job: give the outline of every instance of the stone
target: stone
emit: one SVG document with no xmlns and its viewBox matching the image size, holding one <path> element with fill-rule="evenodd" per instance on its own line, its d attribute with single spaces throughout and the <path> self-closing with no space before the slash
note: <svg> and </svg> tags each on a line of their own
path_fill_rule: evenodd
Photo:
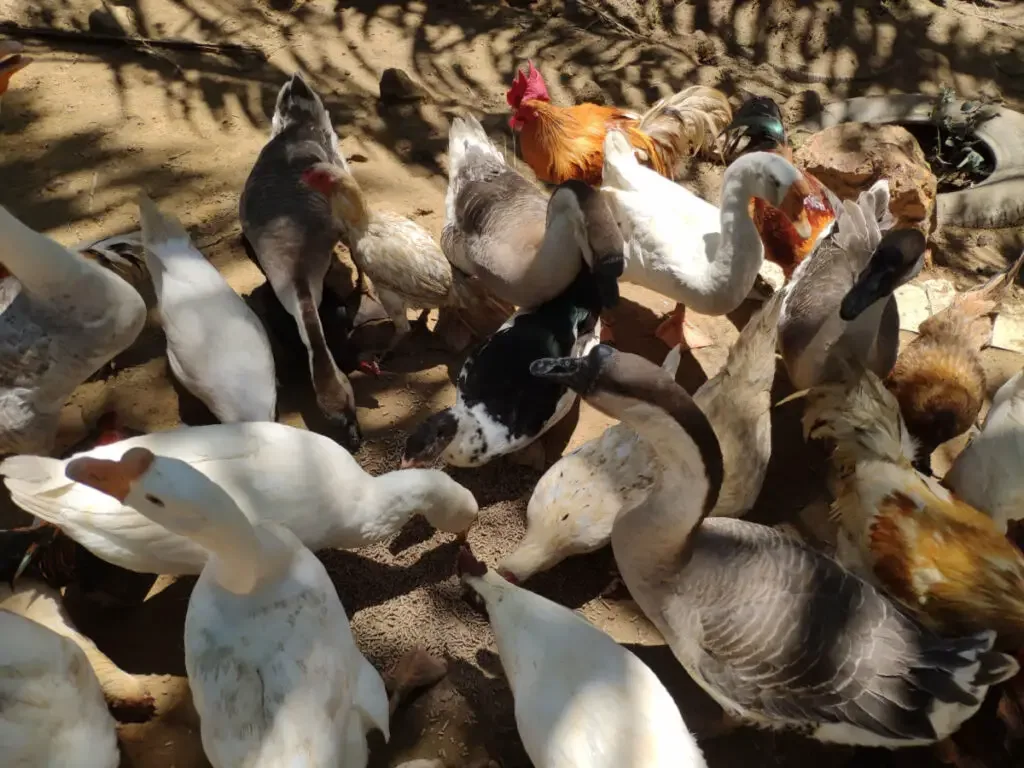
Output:
<svg viewBox="0 0 1024 768">
<path fill-rule="evenodd" d="M 812 174 L 842 199 L 853 199 L 881 178 L 888 179 L 890 187 L 890 210 L 897 219 L 897 227 L 916 227 L 927 235 L 933 230 L 937 181 L 916 139 L 902 126 L 847 123 L 828 128 L 812 135 L 795 153 L 795 162 Z"/>
<path fill-rule="evenodd" d="M 380 97 L 380 102 L 387 104 L 403 103 L 421 101 L 426 97 L 426 91 L 419 85 L 403 70 L 395 68 L 388 68 L 382 73 L 379 85 Z"/>
</svg>

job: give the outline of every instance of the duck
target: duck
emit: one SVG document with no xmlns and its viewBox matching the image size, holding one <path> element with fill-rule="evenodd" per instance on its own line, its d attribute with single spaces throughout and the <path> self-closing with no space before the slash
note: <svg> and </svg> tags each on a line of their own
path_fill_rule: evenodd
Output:
<svg viewBox="0 0 1024 768">
<path fill-rule="evenodd" d="M 625 266 L 621 279 L 659 293 L 678 302 L 676 307 L 654 332 L 670 349 L 683 342 L 690 350 L 710 345 L 712 340 L 685 320 L 685 308 L 707 315 L 722 315 L 734 311 L 750 293 L 763 263 L 765 251 L 749 212 L 752 199 L 764 198 L 781 211 L 802 235 L 810 238 L 826 205 L 800 172 L 787 159 L 773 153 L 755 152 L 741 157 L 725 171 L 719 207 L 705 201 L 687 189 L 640 164 L 623 132 L 610 129 L 605 137 L 603 181 L 600 189 L 625 240 Z"/>
<path fill-rule="evenodd" d="M 111 269 L 104 268 L 100 260 L 114 257 L 109 246 L 91 259 L 26 226 L 6 209 L 0 206 L 0 262 L 12 275 L 0 280 L 0 455 L 28 452 L 51 453 L 55 447 L 60 410 L 75 389 L 133 343 L 145 325 L 147 313 L 146 303 L 136 288 Z"/>
<path fill-rule="evenodd" d="M 30 579 L 20 579 L 16 585 L 0 584 L 0 616 L 4 611 L 23 617 L 72 642 L 84 655 L 98 682 L 108 709 L 120 722 L 143 722 L 151 718 L 155 711 L 155 701 L 144 679 L 121 669 L 86 636 L 77 630 L 64 607 L 62 597 L 58 591 L 42 582 Z M 49 765 L 59 765 L 64 763 L 52 762 Z"/>
<path fill-rule="evenodd" d="M 70 463 L 80 458 L 115 460 L 133 448 L 144 448 L 163 456 L 186 461 L 229 493 L 250 521 L 280 523 L 312 549 L 335 548 L 353 549 L 374 543 L 397 532 L 414 514 L 421 514 L 440 529 L 462 535 L 476 520 L 479 506 L 471 492 L 437 469 L 404 469 L 373 477 L 363 470 L 349 452 L 330 438 L 310 431 L 272 422 L 241 422 L 188 427 L 148 434 L 101 446 L 63 460 L 29 455 L 12 456 L 0 463 L 0 473 L 15 505 L 59 530 L 101 559 L 130 571 L 170 575 L 199 574 L 207 561 L 207 551 L 191 539 L 160 526 L 133 508 L 65 476 Z"/>
<path fill-rule="evenodd" d="M 881 591 L 791 534 L 745 520 L 708 516 L 717 503 L 724 477 L 723 455 L 710 422 L 688 394 L 667 373 L 646 359 L 599 344 L 585 357 L 538 360 L 531 367 L 534 374 L 573 388 L 593 407 L 628 424 L 653 446 L 664 471 L 644 503 L 620 514 L 612 529 L 612 550 L 622 578 L 637 605 L 661 633 L 686 672 L 724 709 L 728 723 L 744 722 L 776 730 L 794 729 L 820 742 L 894 748 L 929 744 L 948 736 L 979 708 L 989 687 L 1018 672 L 1014 658 L 992 650 L 996 634 L 990 631 L 951 639 L 944 638 L 907 615 Z"/>
<path fill-rule="evenodd" d="M 658 480 L 660 469 L 653 448 L 626 423 L 619 423 L 560 459 L 538 481 L 527 507 L 527 531 L 517 548 L 498 565 L 499 574 L 518 584 L 538 572 L 552 567 L 568 557 L 596 551 L 609 543 L 614 522 L 622 513 L 642 503 Z M 711 516 L 740 517 L 752 508 L 760 492 L 771 455 L 771 391 L 775 376 L 775 348 L 782 293 L 777 293 L 747 322 L 722 369 L 699 388 L 692 398 L 711 423 L 724 457 L 724 481 Z M 681 347 L 676 347 L 667 354 L 661 368 L 674 380 L 681 358 Z"/>
<path fill-rule="evenodd" d="M 847 362 L 857 360 L 880 376 L 886 376 L 895 364 L 899 345 L 899 317 L 894 291 L 915 277 L 923 266 L 927 245 L 924 235 L 917 229 L 891 229 L 894 220 L 889 212 L 889 182 L 882 178 L 854 200 L 843 201 L 833 225 L 805 259 L 799 261 L 786 285 L 779 330 L 779 349 L 791 383 L 800 393 L 820 384 L 842 380 Z M 777 254 L 786 247 L 777 225 L 773 234 L 766 231 L 761 235 L 775 240 L 773 247 Z"/>
<path fill-rule="evenodd" d="M 943 483 L 959 498 L 990 517 L 1001 532 L 1006 533 L 1010 523 L 1024 518 L 1024 488 L 1021 484 L 1020 468 L 1024 466 L 1024 370 L 1005 382 L 996 392 L 981 429 L 958 456 L 943 479 Z"/>
<path fill-rule="evenodd" d="M 329 115 L 320 98 L 299 73 L 294 73 L 278 92 L 269 141 L 262 149 L 244 185 L 239 204 L 242 233 L 281 304 L 293 318 L 308 354 L 309 368 L 318 407 L 346 448 L 356 451 L 362 440 L 352 385 L 331 354 L 319 313 L 324 281 L 334 259 L 333 248 L 346 234 L 337 227 L 327 199 L 302 182 L 302 173 L 318 163 L 327 161 L 348 169 Z"/>
<path fill-rule="evenodd" d="M 534 184 L 506 163 L 502 153 L 495 147 L 476 118 L 468 115 L 453 119 L 449 133 L 449 180 L 445 201 L 445 220 L 441 238 L 442 251 L 456 268 L 479 279 L 487 290 L 500 299 L 523 309 L 534 309 L 566 292 L 585 264 L 596 274 L 617 278 L 622 268 L 622 235 L 615 227 L 606 203 L 587 185 L 577 181 L 560 185 L 550 199 Z"/>
<path fill-rule="evenodd" d="M 5 765 L 14 768 L 41 768 L 45 766 L 74 766 L 84 768 L 116 768 L 120 763 L 116 724 L 108 709 L 98 680 L 84 653 L 73 641 L 30 619 L 10 611 L 0 609 L 0 710 L 0 741 L 3 745 Z"/>
<path fill-rule="evenodd" d="M 972 290 L 957 294 L 951 305 L 934 314 L 920 324 L 917 336 L 899 354 L 885 384 L 896 396 L 904 422 L 918 444 L 917 469 L 931 472 L 931 454 L 942 444 L 968 431 L 977 421 L 987 393 L 987 382 L 980 351 L 991 343 L 995 317 L 1001 302 L 1018 277 L 1024 258 L 1023 253 L 1009 268 Z"/>
<path fill-rule="evenodd" d="M 838 561 L 879 585 L 932 628 L 947 635 L 960 635 L 995 629 L 1004 642 L 1024 645 L 1024 555 L 999 529 L 992 518 L 952 494 L 936 479 L 913 468 L 912 461 L 918 447 L 901 416 L 897 399 L 873 372 L 852 366 L 844 383 L 822 385 L 810 391 L 803 418 L 804 432 L 810 438 L 827 438 L 834 442 L 832 462 L 837 477 L 833 513 L 840 526 L 837 549 Z"/>
<path fill-rule="evenodd" d="M 676 703 L 655 674 L 633 654 L 570 609 L 508 582 L 478 560 L 465 545 L 459 552 L 457 569 L 464 585 L 484 603 L 497 643 L 498 651 L 515 700 L 515 720 L 525 750 L 535 768 L 622 768 L 704 768 L 707 764 L 695 740 L 684 723 Z"/>
<path fill-rule="evenodd" d="M 358 182 L 345 168 L 328 163 L 318 163 L 303 173 L 303 181 L 329 200 L 335 221 L 346 231 L 353 260 L 360 272 L 370 278 L 382 305 L 395 326 L 396 332 L 391 342 L 392 349 L 410 332 L 411 326 L 407 316 L 408 307 L 423 310 L 445 307 L 467 308 L 490 301 L 480 282 L 453 266 L 429 232 L 411 219 L 388 211 L 371 208 Z"/>
<path fill-rule="evenodd" d="M 467 356 L 457 377 L 455 405 L 431 415 L 417 425 L 406 438 L 401 467 L 426 467 L 438 460 L 455 467 L 480 467 L 499 457 L 527 448 L 567 415 L 576 400 L 575 393 L 552 382 L 538 380 L 530 375 L 529 366 L 535 360 L 557 352 L 564 355 L 583 355 L 598 342 L 603 304 L 597 279 L 585 267 L 562 294 L 532 310 L 519 310 L 494 334 Z"/>
<path fill-rule="evenodd" d="M 189 598 L 184 631 L 185 668 L 200 724 L 203 749 L 214 768 L 280 766 L 300 759 L 306 766 L 367 766 L 366 733 L 377 728 L 389 739 L 389 703 L 383 679 L 357 648 L 345 610 L 324 565 L 291 531 L 267 520 L 253 525 L 226 490 L 187 463 L 135 445 L 115 460 L 84 456 L 73 459 L 66 469 L 69 478 L 136 510 L 139 515 L 210 553 Z"/>
<path fill-rule="evenodd" d="M 20 42 L 13 40 L 1 40 L 0 45 L 0 98 L 7 92 L 12 76 L 32 63 L 32 58 L 23 54 L 24 47 Z"/>
<path fill-rule="evenodd" d="M 180 221 L 163 211 L 143 192 L 137 199 L 148 270 L 153 282 L 167 345 L 168 364 L 176 379 L 205 405 L 218 420 L 224 423 L 240 421 L 275 421 L 277 395 L 274 361 L 267 332 L 253 311 L 228 284 L 218 271 L 195 247 Z"/>
</svg>

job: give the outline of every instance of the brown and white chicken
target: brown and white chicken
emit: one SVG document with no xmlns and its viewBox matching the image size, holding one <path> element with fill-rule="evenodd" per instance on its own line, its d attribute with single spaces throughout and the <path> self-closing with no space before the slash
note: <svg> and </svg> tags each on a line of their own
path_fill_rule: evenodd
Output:
<svg viewBox="0 0 1024 768">
<path fill-rule="evenodd" d="M 453 266 L 429 232 L 417 223 L 394 212 L 371 209 L 356 179 L 342 167 L 328 163 L 319 163 L 303 173 L 303 182 L 327 197 L 336 222 L 345 230 L 353 261 L 361 272 L 370 278 L 381 302 L 397 329 L 391 347 L 412 330 L 406 312 L 408 308 L 425 310 L 444 307 L 470 307 L 490 300 L 487 292 L 477 280 Z"/>
<path fill-rule="evenodd" d="M 834 513 L 841 525 L 837 556 L 841 563 L 883 587 L 936 631 L 958 635 L 993 629 L 1007 642 L 1019 644 L 1024 640 L 1024 554 L 1000 532 L 992 518 L 962 501 L 933 478 L 914 470 L 911 462 L 917 448 L 900 415 L 898 402 L 873 372 L 865 371 L 854 374 L 846 383 L 816 387 L 810 391 L 803 420 L 806 436 L 835 439 L 834 465 L 838 476 Z"/>
</svg>

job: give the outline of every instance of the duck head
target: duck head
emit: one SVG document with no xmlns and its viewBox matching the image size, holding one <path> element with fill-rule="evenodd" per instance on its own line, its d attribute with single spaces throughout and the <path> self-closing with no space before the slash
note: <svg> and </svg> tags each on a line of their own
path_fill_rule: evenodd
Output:
<svg viewBox="0 0 1024 768">
<path fill-rule="evenodd" d="M 401 464 L 402 469 L 430 466 L 444 451 L 455 437 L 458 431 L 458 420 L 451 409 L 446 409 L 427 418 L 407 438 Z"/>
<path fill-rule="evenodd" d="M 595 347 L 584 357 L 545 358 L 532 362 L 530 370 L 534 376 L 559 382 L 577 392 L 590 404 L 607 415 L 622 420 L 651 442 L 664 462 L 679 446 L 680 429 L 689 438 L 698 453 L 710 489 L 704 502 L 705 514 L 714 507 L 723 479 L 723 460 L 718 440 L 707 418 L 689 395 L 665 369 L 639 356 L 621 352 L 602 344 Z"/>
<path fill-rule="evenodd" d="M 69 479 L 100 491 L 135 509 L 149 519 L 175 533 L 192 538 L 199 535 L 209 526 L 211 519 L 220 515 L 244 517 L 234 501 L 224 489 L 187 463 L 177 459 L 156 455 L 141 446 L 126 451 L 118 461 L 85 456 L 71 460 L 65 468 L 65 474 Z"/>
<path fill-rule="evenodd" d="M 562 219 L 567 221 L 573 232 L 584 259 L 590 268 L 599 291 L 603 307 L 613 307 L 619 300 L 618 278 L 622 275 L 625 265 L 625 239 L 604 197 L 590 185 L 576 180 L 570 180 L 558 186 L 549 200 L 547 212 L 547 231 L 555 231 L 550 227 L 553 220 Z"/>
<path fill-rule="evenodd" d="M 847 323 L 853 321 L 877 301 L 890 296 L 899 287 L 915 277 L 921 270 L 927 245 L 924 235 L 917 229 L 902 229 L 886 232 L 867 265 L 843 299 L 840 308 L 840 318 Z"/>
</svg>

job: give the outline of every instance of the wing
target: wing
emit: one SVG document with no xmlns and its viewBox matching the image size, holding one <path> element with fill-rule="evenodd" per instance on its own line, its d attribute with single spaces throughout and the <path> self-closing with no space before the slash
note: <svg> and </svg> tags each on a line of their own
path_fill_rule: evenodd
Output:
<svg viewBox="0 0 1024 768">
<path fill-rule="evenodd" d="M 710 687 L 721 691 L 742 709 L 769 719 L 814 724 L 849 724 L 891 738 L 933 738 L 934 731 L 924 710 L 930 696 L 907 679 L 907 659 L 915 650 L 908 644 L 909 624 L 877 591 L 830 560 L 775 530 L 747 525 L 737 547 L 736 531 L 740 521 L 713 519 L 701 529 L 696 548 L 714 556 L 718 574 L 728 573 L 730 590 L 707 589 L 698 614 L 701 633 L 698 673 Z M 698 556 L 687 570 L 702 573 Z"/>
</svg>

